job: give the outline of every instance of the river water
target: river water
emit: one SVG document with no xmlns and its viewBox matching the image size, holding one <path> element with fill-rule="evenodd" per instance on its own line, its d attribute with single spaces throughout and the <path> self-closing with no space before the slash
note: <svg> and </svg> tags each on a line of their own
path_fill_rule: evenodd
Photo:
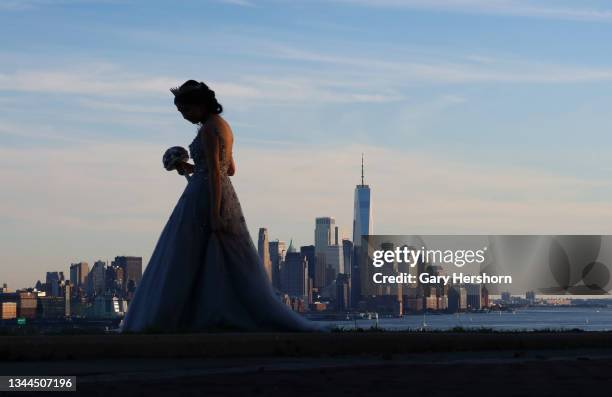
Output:
<svg viewBox="0 0 612 397">
<path fill-rule="evenodd" d="M 388 330 L 447 330 L 455 327 L 470 328 L 486 328 L 499 331 L 504 330 L 535 330 L 550 329 L 557 330 L 580 329 L 586 331 L 607 331 L 612 330 L 612 308 L 557 307 L 559 308 L 522 308 L 512 312 L 467 313 L 445 314 L 407 315 L 401 318 L 379 318 L 378 327 Z M 344 329 L 354 329 L 355 325 L 359 328 L 367 329 L 376 325 L 376 320 L 363 319 L 358 317 L 356 321 L 352 320 L 344 321 L 322 321 L 323 323 L 332 324 Z"/>
</svg>

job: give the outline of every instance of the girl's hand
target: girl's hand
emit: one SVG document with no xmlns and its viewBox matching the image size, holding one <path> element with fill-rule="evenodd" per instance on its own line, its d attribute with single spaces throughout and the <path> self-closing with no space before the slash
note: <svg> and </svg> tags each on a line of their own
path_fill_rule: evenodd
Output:
<svg viewBox="0 0 612 397">
<path fill-rule="evenodd" d="M 181 162 L 176 165 L 177 174 L 182 175 L 188 175 L 194 172 L 194 165 L 191 164 L 187 162 Z"/>
</svg>

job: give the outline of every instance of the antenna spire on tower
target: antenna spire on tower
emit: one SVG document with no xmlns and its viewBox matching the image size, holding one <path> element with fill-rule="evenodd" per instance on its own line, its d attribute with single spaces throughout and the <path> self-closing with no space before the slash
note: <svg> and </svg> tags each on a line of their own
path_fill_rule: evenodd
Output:
<svg viewBox="0 0 612 397">
<path fill-rule="evenodd" d="M 361 184 L 363 187 L 364 183 L 364 155 L 362 151 L 361 162 Z"/>
</svg>

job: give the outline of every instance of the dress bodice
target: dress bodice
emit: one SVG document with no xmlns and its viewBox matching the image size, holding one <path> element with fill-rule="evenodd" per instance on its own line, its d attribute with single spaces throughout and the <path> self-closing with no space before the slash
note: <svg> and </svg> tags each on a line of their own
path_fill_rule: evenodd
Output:
<svg viewBox="0 0 612 397">
<path fill-rule="evenodd" d="M 221 207 L 220 209 L 221 221 L 224 222 L 226 231 L 233 234 L 248 234 L 248 230 L 246 224 L 236 193 L 233 187 L 228 173 L 231 157 L 226 155 L 225 145 L 223 141 L 219 139 L 220 161 L 220 192 Z M 205 147 L 205 141 L 204 132 L 200 130 L 189 146 L 190 155 L 194 162 L 194 171 L 189 180 L 187 189 L 191 192 L 202 192 L 210 188 L 209 172 L 207 158 L 207 151 Z M 206 193 L 201 203 L 205 206 L 210 206 L 208 193 Z M 206 214 L 204 220 L 208 218 L 208 210 L 205 210 Z"/>
<path fill-rule="evenodd" d="M 198 133 L 189 146 L 190 157 L 194 160 L 194 176 L 196 173 L 208 175 L 208 165 L 206 157 L 206 150 L 204 146 L 205 145 L 201 130 L 198 130 Z M 223 175 L 227 175 L 227 171 L 229 167 L 229 158 L 227 158 L 224 143 L 221 139 L 219 139 L 220 161 L 220 173 Z"/>
</svg>

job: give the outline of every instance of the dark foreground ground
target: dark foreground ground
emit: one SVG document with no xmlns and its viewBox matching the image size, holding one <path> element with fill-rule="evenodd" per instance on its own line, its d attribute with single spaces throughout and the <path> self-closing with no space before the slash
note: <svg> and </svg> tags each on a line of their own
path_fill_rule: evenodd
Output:
<svg viewBox="0 0 612 397">
<path fill-rule="evenodd" d="M 375 396 L 414 395 L 421 396 L 490 394 L 494 396 L 580 396 L 593 393 L 608 394 L 612 383 L 612 333 L 376 333 L 358 333 L 310 334 L 210 334 L 188 335 L 78 335 L 72 336 L 0 337 L 0 375 L 77 375 L 77 391 L 66 395 L 125 396 L 203 395 L 208 396 Z M 41 394 L 21 392 L 20 396 Z"/>
</svg>

